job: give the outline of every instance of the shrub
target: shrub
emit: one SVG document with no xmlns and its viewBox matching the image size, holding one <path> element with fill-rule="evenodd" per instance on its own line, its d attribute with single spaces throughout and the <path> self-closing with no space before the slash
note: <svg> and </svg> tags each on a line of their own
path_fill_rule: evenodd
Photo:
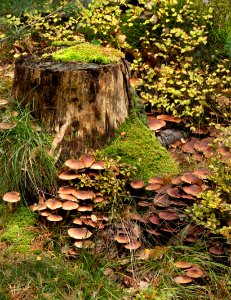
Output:
<svg viewBox="0 0 231 300">
<path fill-rule="evenodd" d="M 128 4 L 125 0 L 120 6 L 119 1 L 113 0 L 109 1 L 94 1 L 88 10 L 84 11 L 81 24 L 85 27 L 90 27 L 98 39 L 124 49 L 135 57 L 132 66 L 133 76 L 140 78 L 141 85 L 136 89 L 144 102 L 149 102 L 156 109 L 165 111 L 179 117 L 186 117 L 187 125 L 193 127 L 193 123 L 208 123 L 213 116 L 227 119 L 229 115 L 230 91 L 230 76 L 229 61 L 224 59 L 217 64 L 203 62 L 198 58 L 203 54 L 207 44 L 209 29 L 212 25 L 212 10 L 210 6 L 206 11 L 199 11 L 192 0 L 139 1 L 137 5 Z M 222 106 L 216 101 L 222 97 L 228 104 Z"/>
</svg>

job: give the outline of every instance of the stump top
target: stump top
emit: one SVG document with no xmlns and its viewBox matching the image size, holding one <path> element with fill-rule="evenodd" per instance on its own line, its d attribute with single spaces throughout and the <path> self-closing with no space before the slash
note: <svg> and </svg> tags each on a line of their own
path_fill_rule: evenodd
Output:
<svg viewBox="0 0 231 300">
<path fill-rule="evenodd" d="M 96 63 L 73 62 L 59 62 L 49 59 L 51 60 L 42 60 L 39 58 L 30 55 L 24 57 L 17 60 L 16 59 L 16 64 L 25 66 L 32 69 L 49 70 L 54 72 L 56 71 L 60 72 L 64 71 L 79 70 L 97 70 L 110 67 L 114 64 L 100 65 Z"/>
</svg>

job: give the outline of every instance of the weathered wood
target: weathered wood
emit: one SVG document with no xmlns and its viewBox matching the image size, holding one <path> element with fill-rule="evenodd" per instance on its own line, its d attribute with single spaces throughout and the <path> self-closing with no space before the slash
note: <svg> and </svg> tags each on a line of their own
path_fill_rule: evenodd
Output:
<svg viewBox="0 0 231 300">
<path fill-rule="evenodd" d="M 76 62 L 62 63 L 51 61 L 40 61 L 31 57 L 27 57 L 16 61 L 15 68 L 15 74 L 13 88 L 13 96 L 17 99 L 22 100 L 25 105 L 29 104 L 33 111 L 36 118 L 42 121 L 46 128 L 55 134 L 54 146 L 60 145 L 65 156 L 76 155 L 80 152 L 92 150 L 102 147 L 115 130 L 125 119 L 128 115 L 131 104 L 129 93 L 130 88 L 129 81 L 129 71 L 126 63 L 122 60 L 117 64 L 100 65 L 92 63 L 82 63 Z"/>
</svg>

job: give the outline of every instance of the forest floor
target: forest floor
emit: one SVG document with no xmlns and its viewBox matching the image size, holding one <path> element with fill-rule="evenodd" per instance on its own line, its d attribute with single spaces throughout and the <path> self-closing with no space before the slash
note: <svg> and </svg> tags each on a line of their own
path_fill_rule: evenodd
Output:
<svg viewBox="0 0 231 300">
<path fill-rule="evenodd" d="M 70 246 L 70 239 L 67 234 L 67 223 L 53 225 L 43 221 L 39 215 L 22 205 L 10 211 L 4 202 L 0 202 L 0 300 L 18 300 L 49 299 L 53 300 L 110 299 L 152 299 L 156 300 L 193 299 L 227 300 L 231 298 L 230 244 L 222 236 L 213 234 L 199 226 L 196 226 L 184 212 L 186 197 L 190 202 L 194 196 L 189 193 L 184 197 L 178 195 L 179 188 L 185 188 L 184 174 L 189 174 L 207 167 L 207 163 L 213 152 L 208 146 L 203 152 L 199 146 L 208 145 L 214 136 L 215 128 L 209 128 L 209 130 L 196 133 L 186 139 L 182 138 L 170 146 L 168 150 L 181 166 L 181 173 L 173 177 L 168 176 L 161 185 L 162 191 L 154 192 L 154 199 L 162 199 L 160 203 L 150 202 L 150 194 L 144 199 L 142 194 L 138 194 L 139 197 L 135 216 L 128 218 L 128 213 L 123 213 L 119 221 L 113 224 L 108 224 L 102 229 L 95 230 L 94 240 L 95 246 L 91 249 L 76 249 Z M 10 96 L 10 88 L 13 77 L 13 66 L 9 64 L 0 66 L 0 104 L 4 109 Z M 139 236 L 143 246 L 136 250 L 128 250 L 111 238 L 119 231 L 124 231 L 128 236 L 134 235 Z M 207 183 L 205 176 L 199 185 L 202 190 Z M 152 124 L 153 115 L 148 114 L 148 122 Z M 173 123 L 166 122 L 168 127 L 174 127 Z M 163 212 L 169 214 L 163 217 Z M 175 204 L 173 198 L 176 198 Z"/>
</svg>

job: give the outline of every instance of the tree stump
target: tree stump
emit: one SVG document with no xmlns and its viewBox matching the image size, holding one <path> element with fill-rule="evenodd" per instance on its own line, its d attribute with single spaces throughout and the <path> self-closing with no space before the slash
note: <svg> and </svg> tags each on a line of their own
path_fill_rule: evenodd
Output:
<svg viewBox="0 0 231 300">
<path fill-rule="evenodd" d="M 129 80 L 129 71 L 127 63 L 123 60 L 116 64 L 99 65 L 94 63 L 87 63 L 75 62 L 61 63 L 56 61 L 36 59 L 30 56 L 17 60 L 15 66 L 15 72 L 13 88 L 13 96 L 25 105 L 29 105 L 33 112 L 36 119 L 42 122 L 46 129 L 55 134 L 54 143 L 54 147 L 59 149 L 64 157 L 77 155 L 81 152 L 98 149 L 104 146 L 109 137 L 113 136 L 113 132 L 125 119 L 128 116 L 131 105 Z"/>
</svg>

